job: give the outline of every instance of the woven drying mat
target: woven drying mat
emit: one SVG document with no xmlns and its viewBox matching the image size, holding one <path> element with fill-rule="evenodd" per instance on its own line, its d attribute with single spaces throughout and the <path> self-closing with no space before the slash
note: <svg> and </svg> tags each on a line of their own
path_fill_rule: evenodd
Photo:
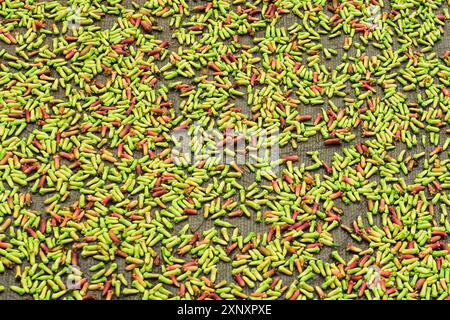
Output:
<svg viewBox="0 0 450 320">
<path fill-rule="evenodd" d="M 321 160 L 329 162 L 334 153 L 343 154 L 340 146 L 324 146 L 322 139 L 317 135 L 304 142 L 300 142 L 297 148 L 293 149 L 290 144 L 280 149 L 281 156 L 298 154 L 301 161 L 311 164 L 310 158 L 304 155 L 309 151 L 319 151 Z M 355 243 L 353 239 L 339 227 L 332 231 L 333 238 L 338 246 L 334 248 L 324 247 L 317 257 L 325 261 L 331 260 L 330 253 L 336 249 L 344 259 L 349 260 L 353 254 L 346 251 L 348 244 Z M 339 208 L 343 209 L 344 213 L 341 220 L 343 224 L 350 225 L 359 215 L 363 216 L 367 209 L 366 203 L 362 201 L 348 206 L 341 202 Z M 6 287 L 5 292 L 0 295 L 0 299 L 32 299 L 29 295 L 22 297 L 8 289 L 10 285 L 21 285 L 16 279 L 14 270 L 7 270 L 6 273 L 0 275 L 0 283 Z M 267 232 L 269 226 L 257 222 L 252 219 L 242 218 L 232 220 L 245 236 L 248 232 L 262 233 Z M 326 62 L 330 71 L 337 66 L 344 51 L 342 47 L 343 36 L 329 40 L 324 37 L 322 43 L 325 48 L 331 48 L 338 51 L 338 56 Z M 195 215 L 186 220 L 190 225 L 192 229 L 200 232 L 213 227 L 213 221 L 205 219 L 200 215 Z M 446 24 L 444 37 L 434 45 L 434 52 L 440 53 L 450 49 L 450 27 Z M 160 39 L 171 39 L 173 28 L 168 26 L 169 19 L 158 19 L 158 24 L 163 26 L 163 31 L 158 33 Z M 232 283 L 231 264 L 218 263 L 220 277 Z M 88 279 L 92 273 L 86 269 L 97 263 L 94 259 L 80 259 L 80 268 Z M 291 14 L 286 14 L 277 25 L 287 27 L 296 22 L 302 23 L 300 19 Z M 303 105 L 300 114 L 311 114 L 314 118 L 327 105 L 313 107 Z M 97 24 L 104 28 L 111 28 L 116 22 L 117 16 L 106 16 Z M 33 204 L 31 210 L 43 210 L 44 206 L 43 202 L 45 198 L 33 194 Z M 236 99 L 235 104 L 242 109 L 244 114 L 252 114 L 246 103 L 246 97 Z M 254 174 L 246 172 L 239 181 L 242 185 L 247 186 L 254 182 Z M 425 146 L 419 143 L 409 152 L 416 153 L 424 151 L 429 152 L 435 148 L 431 145 Z M 344 143 L 343 147 L 365 140 L 361 136 L 361 130 L 359 126 L 354 132 L 358 137 L 349 143 Z M 125 264 L 122 258 L 115 261 L 119 265 L 118 270 L 122 270 L 130 282 L 130 272 L 125 271 Z M 169 97 L 175 106 L 180 104 L 181 98 L 175 94 Z M 14 53 L 13 47 L 0 42 L 0 50 L 4 48 L 10 53 Z M 285 284 L 289 284 L 296 278 L 282 275 L 280 276 Z M 179 45 L 173 38 L 170 43 L 170 50 L 177 51 Z M 332 99 L 336 105 L 343 105 L 342 98 L 337 97 Z M 392 155 L 398 154 L 405 146 L 399 144 L 399 147 L 393 150 Z M 411 182 L 414 177 L 413 173 L 418 173 L 422 169 L 418 168 L 407 177 Z M 120 297 L 122 299 L 139 299 L 138 295 Z M 243 37 L 241 42 L 251 44 L 250 38 Z M 189 4 L 199 5 L 202 1 L 185 1 Z M 73 191 L 68 202 L 76 200 L 76 195 Z M 311 281 L 312 285 L 319 284 L 321 280 L 316 278 Z M 34 129 L 30 128 L 25 130 L 24 138 Z M 374 53 L 370 46 L 366 52 L 369 56 Z M 375 223 L 382 224 L 378 216 L 374 216 Z M 130 1 L 123 1 L 123 5 L 131 7 Z M 386 5 L 384 10 L 389 10 L 389 1 L 385 1 Z M 446 140 L 446 134 L 441 130 L 442 139 Z M 321 169 L 313 172 L 323 174 L 326 172 Z M 181 228 L 186 222 L 176 225 L 176 229 Z M 348 51 L 349 56 L 354 53 L 354 47 Z M 408 98 L 414 101 L 416 96 L 411 94 Z M 357 243 L 362 248 L 368 247 L 363 243 Z M 176 293 L 176 288 L 166 287 Z M 260 33 L 258 37 L 264 37 Z M 349 91 L 349 97 L 351 97 L 351 91 Z M 52 44 L 47 40 L 48 45 Z"/>
</svg>

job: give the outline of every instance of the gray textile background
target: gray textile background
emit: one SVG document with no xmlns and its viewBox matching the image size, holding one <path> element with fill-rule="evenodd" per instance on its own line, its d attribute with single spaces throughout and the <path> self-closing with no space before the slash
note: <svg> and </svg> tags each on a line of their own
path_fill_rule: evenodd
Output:
<svg viewBox="0 0 450 320">
<path fill-rule="evenodd" d="M 307 141 L 299 144 L 298 148 L 294 150 L 290 146 L 280 149 L 282 155 L 298 154 L 304 162 L 306 158 L 305 153 L 309 151 L 320 150 L 320 159 L 329 162 L 334 152 L 342 153 L 339 146 L 325 147 L 320 136 L 316 135 Z M 352 204 L 348 206 L 342 203 L 340 207 L 345 211 L 342 219 L 342 223 L 348 225 L 360 215 L 364 216 L 367 209 L 364 201 L 359 204 Z M 353 254 L 346 251 L 346 246 L 354 241 L 343 229 L 338 228 L 333 231 L 333 236 L 339 247 L 335 248 L 345 259 L 349 259 Z M 258 233 L 266 232 L 269 228 L 263 223 L 257 223 L 244 217 L 232 220 L 245 234 L 251 231 Z M 327 61 L 331 70 L 341 62 L 339 58 L 343 52 L 342 45 L 343 37 L 338 37 L 329 41 L 324 41 L 324 47 L 338 49 L 339 55 Z M 213 221 L 205 219 L 200 215 L 190 217 L 188 221 L 192 229 L 207 230 L 213 226 Z M 441 54 L 446 50 L 450 50 L 450 28 L 447 22 L 444 37 L 435 46 L 435 52 Z M 21 286 L 14 278 L 15 270 L 7 270 L 5 274 L 0 274 L 0 284 L 6 287 L 13 284 Z M 219 272 L 220 277 L 233 281 L 231 274 L 231 264 L 219 263 L 220 267 Z M 158 23 L 164 27 L 160 39 L 171 39 L 171 31 L 168 25 L 169 19 L 157 19 Z M 321 111 L 322 106 L 312 107 L 302 107 L 301 113 L 315 115 Z M 38 210 L 44 206 L 42 202 L 45 198 L 33 194 L 33 209 Z M 80 258 L 80 263 L 85 275 L 89 276 L 89 271 L 85 268 L 97 263 L 92 260 L 87 260 Z M 0 295 L 0 299 L 20 299 L 20 296 L 6 288 L 5 292 Z M 99 24 L 104 28 L 112 26 L 116 19 L 114 15 L 102 19 Z M 285 15 L 279 24 L 289 27 L 297 18 L 292 15 Z M 244 99 L 237 99 L 235 104 L 247 114 L 252 114 L 247 106 Z M 424 146 L 419 142 L 418 146 L 412 150 L 416 153 L 433 150 L 433 146 Z M 318 256 L 325 260 L 329 260 L 331 248 L 325 247 Z M 253 174 L 247 174 L 242 178 L 241 183 L 248 185 L 253 182 Z M 360 127 L 354 131 L 358 138 L 351 142 L 353 144 L 363 140 L 360 135 L 361 131 Z M 174 51 L 178 50 L 178 43 L 172 38 L 169 49 Z M 289 277 L 281 275 L 284 283 L 289 284 L 294 280 L 295 276 Z M 0 42 L 0 49 L 5 48 L 13 54 L 12 47 Z M 119 264 L 119 269 L 124 270 L 124 260 L 119 258 L 115 261 Z M 171 95 L 172 102 L 176 105 L 181 101 L 176 95 Z M 120 297 L 126 299 L 138 299 L 140 296 Z M 393 153 L 399 153 L 404 146 L 399 146 Z M 374 47 L 370 46 L 367 52 L 369 56 Z M 366 248 L 366 243 L 359 243 L 359 247 Z M 195 1 L 193 5 L 197 5 L 204 1 Z M 130 1 L 124 1 L 125 5 L 130 6 Z M 265 35 L 261 33 L 255 36 L 262 37 Z M 182 227 L 185 223 L 181 223 L 176 228 Z M 128 278 L 131 273 L 124 271 Z M 355 52 L 353 47 L 348 54 Z M 343 98 L 336 98 L 334 102 L 338 101 Z M 30 296 L 25 296 L 24 299 L 30 299 Z M 441 132 L 442 136 L 446 136 L 445 132 Z M 413 178 L 409 174 L 408 180 Z M 70 198 L 74 201 L 74 194 Z M 389 3 L 385 8 L 389 8 Z M 244 42 L 249 40 L 244 38 Z M 376 222 L 377 217 L 373 217 Z M 141 3 L 144 1 L 135 1 Z M 324 172 L 319 170 L 317 172 Z"/>
</svg>

